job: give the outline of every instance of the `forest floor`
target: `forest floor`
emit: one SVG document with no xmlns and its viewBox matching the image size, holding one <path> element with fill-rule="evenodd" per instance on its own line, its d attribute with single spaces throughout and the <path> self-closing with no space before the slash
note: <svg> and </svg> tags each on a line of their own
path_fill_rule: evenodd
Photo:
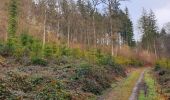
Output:
<svg viewBox="0 0 170 100">
<path fill-rule="evenodd" d="M 139 76 L 141 78 L 143 78 L 143 75 L 145 68 L 138 68 L 140 69 L 136 69 L 129 74 L 129 76 L 118 83 L 116 84 L 118 85 L 113 84 L 111 89 L 110 89 L 105 92 L 103 96 L 99 97 L 99 100 L 128 100 L 133 92 L 134 88 L 138 88 L 136 84 L 140 84 L 136 82 L 141 82 L 137 80 L 139 80 Z M 134 99 L 129 99 L 132 100 Z"/>
</svg>

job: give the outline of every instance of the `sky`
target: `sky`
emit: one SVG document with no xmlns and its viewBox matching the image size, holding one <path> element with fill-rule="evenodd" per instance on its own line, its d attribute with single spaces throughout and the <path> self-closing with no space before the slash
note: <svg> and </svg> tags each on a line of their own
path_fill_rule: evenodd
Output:
<svg viewBox="0 0 170 100">
<path fill-rule="evenodd" d="M 165 23 L 170 22 L 170 0 L 130 0 L 128 1 L 120 3 L 122 4 L 121 7 L 123 9 L 127 6 L 129 8 L 130 18 L 132 19 L 134 27 L 135 40 L 140 40 L 141 35 L 138 28 L 137 27 L 138 21 L 142 13 L 144 7 L 147 11 L 148 10 L 152 9 L 154 12 L 156 16 L 158 27 L 159 25 L 159 29 L 161 29 L 161 28 Z"/>
</svg>

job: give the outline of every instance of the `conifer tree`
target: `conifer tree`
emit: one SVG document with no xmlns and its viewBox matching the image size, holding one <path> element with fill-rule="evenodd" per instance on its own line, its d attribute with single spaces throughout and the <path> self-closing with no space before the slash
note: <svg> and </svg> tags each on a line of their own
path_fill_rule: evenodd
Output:
<svg viewBox="0 0 170 100">
<path fill-rule="evenodd" d="M 16 34 L 17 28 L 17 24 L 18 10 L 18 0 L 10 0 L 9 9 L 9 16 L 8 20 L 9 18 L 8 27 L 8 38 L 11 39 L 9 38 L 14 38 Z"/>
<path fill-rule="evenodd" d="M 150 52 L 154 52 L 155 54 L 156 57 L 157 55 L 156 40 L 157 40 L 158 34 L 158 28 L 156 23 L 156 19 L 153 11 L 151 9 L 149 13 L 146 13 L 148 12 L 144 10 L 143 13 L 142 17 L 140 19 L 139 23 L 139 27 L 141 30 L 143 36 L 142 39 L 142 47 Z"/>
<path fill-rule="evenodd" d="M 14 49 L 14 45 L 16 41 L 16 35 L 17 29 L 17 25 L 18 11 L 18 0 L 10 0 L 9 5 L 9 14 L 8 21 L 9 19 L 8 24 L 8 31 L 7 29 L 8 32 L 7 45 L 9 49 L 8 50 L 10 51 L 7 51 L 11 54 L 12 53 Z"/>
<path fill-rule="evenodd" d="M 122 31 L 123 29 L 122 36 L 124 44 L 128 44 L 127 45 L 132 47 L 135 46 L 135 43 L 133 29 L 133 24 L 129 17 L 129 13 L 128 8 L 125 8 L 125 13 L 123 21 L 122 19 L 123 23 L 123 27 Z"/>
</svg>

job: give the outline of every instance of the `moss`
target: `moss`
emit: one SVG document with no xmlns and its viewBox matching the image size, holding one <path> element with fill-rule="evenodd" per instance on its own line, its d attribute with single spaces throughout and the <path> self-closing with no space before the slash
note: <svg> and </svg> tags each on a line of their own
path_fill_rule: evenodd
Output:
<svg viewBox="0 0 170 100">
<path fill-rule="evenodd" d="M 145 96 L 143 91 L 140 91 L 139 100 L 160 100 L 160 97 L 158 93 L 157 94 L 156 86 L 156 82 L 150 73 L 150 72 L 147 71 L 145 74 L 144 79 L 145 84 L 146 82 L 147 88 L 147 95 Z"/>
</svg>

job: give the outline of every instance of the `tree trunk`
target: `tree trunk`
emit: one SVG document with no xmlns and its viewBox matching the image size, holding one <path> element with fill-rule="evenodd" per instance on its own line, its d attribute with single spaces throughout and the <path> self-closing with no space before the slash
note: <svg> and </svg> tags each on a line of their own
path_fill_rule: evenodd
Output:
<svg viewBox="0 0 170 100">
<path fill-rule="evenodd" d="M 158 58 L 157 54 L 156 45 L 156 41 L 154 39 L 154 49 L 156 60 Z"/>
<path fill-rule="evenodd" d="M 114 56 L 114 50 L 113 43 L 114 45 L 113 40 L 113 28 L 111 15 L 110 13 L 110 22 L 111 26 L 110 24 L 111 34 L 111 48 L 112 56 Z"/>
<path fill-rule="evenodd" d="M 67 39 L 68 37 L 68 39 L 67 43 L 68 42 L 67 44 L 69 48 L 70 44 L 70 21 L 68 21 L 68 28 L 67 26 L 68 30 L 67 28 L 68 35 Z"/>
<path fill-rule="evenodd" d="M 44 26 L 43 39 L 43 48 L 42 46 L 43 50 L 45 48 L 46 36 L 46 16 L 47 18 L 46 13 L 46 7 L 45 9 L 45 13 Z"/>
<path fill-rule="evenodd" d="M 60 22 L 58 20 L 57 27 L 57 37 L 59 35 L 60 31 Z"/>
<path fill-rule="evenodd" d="M 93 12 L 93 29 L 94 41 L 94 48 L 96 48 L 96 35 L 95 22 L 95 17 Z"/>
</svg>

